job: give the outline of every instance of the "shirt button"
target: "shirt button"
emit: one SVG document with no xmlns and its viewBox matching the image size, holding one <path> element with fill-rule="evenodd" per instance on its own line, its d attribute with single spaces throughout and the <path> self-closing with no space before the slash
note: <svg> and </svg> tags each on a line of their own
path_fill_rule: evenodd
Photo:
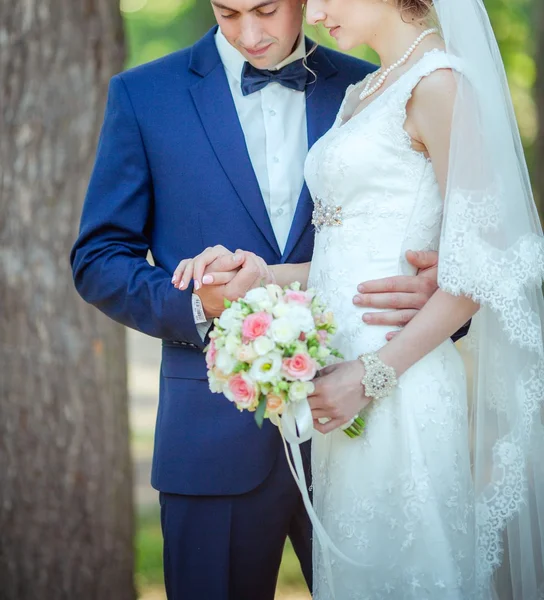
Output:
<svg viewBox="0 0 544 600">
<path fill-rule="evenodd" d="M 276 116 L 277 113 L 276 112 L 274 109 L 270 109 L 269 111 L 269 115 L 272 117 Z"/>
<path fill-rule="evenodd" d="M 280 162 L 280 159 L 276 156 L 273 157 L 273 162 L 277 164 L 278 163 Z"/>
<path fill-rule="evenodd" d="M 276 211 L 276 215 L 279 216 L 283 215 L 284 211 L 282 208 L 280 208 Z"/>
</svg>

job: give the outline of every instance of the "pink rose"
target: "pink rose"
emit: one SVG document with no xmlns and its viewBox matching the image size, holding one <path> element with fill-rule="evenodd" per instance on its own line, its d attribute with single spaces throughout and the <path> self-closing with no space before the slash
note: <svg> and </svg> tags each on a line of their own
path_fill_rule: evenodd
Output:
<svg viewBox="0 0 544 600">
<path fill-rule="evenodd" d="M 288 377 L 300 381 L 310 381 L 315 377 L 317 370 L 317 364 L 309 355 L 300 353 L 302 354 L 297 354 L 291 358 L 284 359 L 282 365 L 283 370 Z"/>
<path fill-rule="evenodd" d="M 285 298 L 287 302 L 291 302 L 299 304 L 306 306 L 310 306 L 312 298 L 305 292 L 292 290 L 287 290 L 285 293 Z"/>
<path fill-rule="evenodd" d="M 273 318 L 271 314 L 264 312 L 259 312 L 248 315 L 244 320 L 242 326 L 242 332 L 243 336 L 246 341 L 255 339 L 266 334 L 272 322 Z"/>
<path fill-rule="evenodd" d="M 284 400 L 282 396 L 270 392 L 267 396 L 267 411 L 272 414 L 282 414 L 284 407 Z"/>
<path fill-rule="evenodd" d="M 206 355 L 206 362 L 208 369 L 212 369 L 215 363 L 216 354 L 217 352 L 214 339 L 213 338 L 210 342 Z"/>
<path fill-rule="evenodd" d="M 257 400 L 257 388 L 249 379 L 245 373 L 241 372 L 229 379 L 228 386 L 232 400 L 241 409 L 249 409 L 254 406 Z"/>
</svg>

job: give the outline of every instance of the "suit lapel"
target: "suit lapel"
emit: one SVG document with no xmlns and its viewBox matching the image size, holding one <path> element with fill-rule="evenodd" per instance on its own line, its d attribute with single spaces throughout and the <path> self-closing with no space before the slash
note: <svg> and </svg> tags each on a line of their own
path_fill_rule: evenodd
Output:
<svg viewBox="0 0 544 600">
<path fill-rule="evenodd" d="M 216 27 L 193 47 L 190 68 L 203 77 L 191 87 L 190 92 L 208 138 L 221 165 L 249 214 L 277 256 L 281 255 L 250 159 L 245 140 L 225 72 L 216 48 L 214 37 Z"/>
<path fill-rule="evenodd" d="M 308 60 L 308 67 L 316 73 L 315 81 L 312 74 L 306 92 L 306 104 L 308 143 L 309 148 L 330 129 L 332 125 L 345 91 L 339 87 L 334 76 L 338 70 L 319 46 Z M 304 184 L 297 206 L 295 214 L 282 259 L 282 263 L 288 260 L 300 238 L 306 229 L 311 226 L 311 217 L 313 209 L 313 202 L 306 185 Z M 307 45 L 313 43 L 308 40 Z"/>
</svg>

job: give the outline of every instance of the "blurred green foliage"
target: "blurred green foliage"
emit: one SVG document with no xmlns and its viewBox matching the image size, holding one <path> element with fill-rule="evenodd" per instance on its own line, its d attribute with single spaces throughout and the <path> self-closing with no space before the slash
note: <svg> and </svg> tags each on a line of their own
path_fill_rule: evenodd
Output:
<svg viewBox="0 0 544 600">
<path fill-rule="evenodd" d="M 128 48 L 127 68 L 138 65 L 194 43 L 215 23 L 209 0 L 121 0 L 121 9 L 124 15 Z M 508 74 L 521 131 L 527 150 L 531 150 L 536 134 L 536 113 L 532 94 L 536 76 L 533 22 L 537 0 L 484 0 L 498 39 Z M 334 42 L 327 33 L 317 28 L 307 27 L 306 33 L 320 44 L 333 47 Z M 354 50 L 353 55 L 376 61 L 375 55 L 366 48 Z"/>
</svg>

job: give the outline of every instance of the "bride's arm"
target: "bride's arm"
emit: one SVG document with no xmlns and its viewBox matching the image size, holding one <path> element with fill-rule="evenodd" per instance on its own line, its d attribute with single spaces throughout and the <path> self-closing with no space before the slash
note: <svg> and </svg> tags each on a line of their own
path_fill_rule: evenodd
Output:
<svg viewBox="0 0 544 600">
<path fill-rule="evenodd" d="M 182 260 L 173 274 L 172 283 L 175 287 L 181 290 L 186 289 L 193 278 L 195 282 L 195 290 L 199 290 L 203 286 L 229 285 L 236 289 L 236 272 L 243 272 L 246 281 L 241 295 L 245 294 L 249 288 L 259 285 L 263 282 L 268 283 L 273 282 L 283 287 L 296 281 L 300 282 L 302 288 L 306 290 L 310 266 L 310 262 L 299 264 L 286 264 L 270 266 L 259 256 L 251 252 L 238 250 L 234 253 L 220 245 L 206 249 L 196 257 Z"/>
<path fill-rule="evenodd" d="M 450 337 L 478 311 L 479 306 L 469 298 L 462 296 L 456 297 L 442 290 L 438 289 L 428 302 L 400 333 L 379 351 L 380 358 L 400 375 L 415 363 Z M 443 197 L 446 193 L 452 118 L 456 92 L 456 81 L 450 70 L 440 70 L 423 79 L 415 89 L 407 110 L 408 116 L 406 127 L 413 139 L 416 149 L 420 146 L 426 150 L 432 162 Z"/>
<path fill-rule="evenodd" d="M 269 269 L 273 275 L 276 283 L 282 287 L 289 285 L 296 281 L 300 282 L 302 289 L 306 290 L 308 282 L 308 277 L 311 263 L 309 262 L 299 264 L 287 264 L 268 266 Z"/>
</svg>

